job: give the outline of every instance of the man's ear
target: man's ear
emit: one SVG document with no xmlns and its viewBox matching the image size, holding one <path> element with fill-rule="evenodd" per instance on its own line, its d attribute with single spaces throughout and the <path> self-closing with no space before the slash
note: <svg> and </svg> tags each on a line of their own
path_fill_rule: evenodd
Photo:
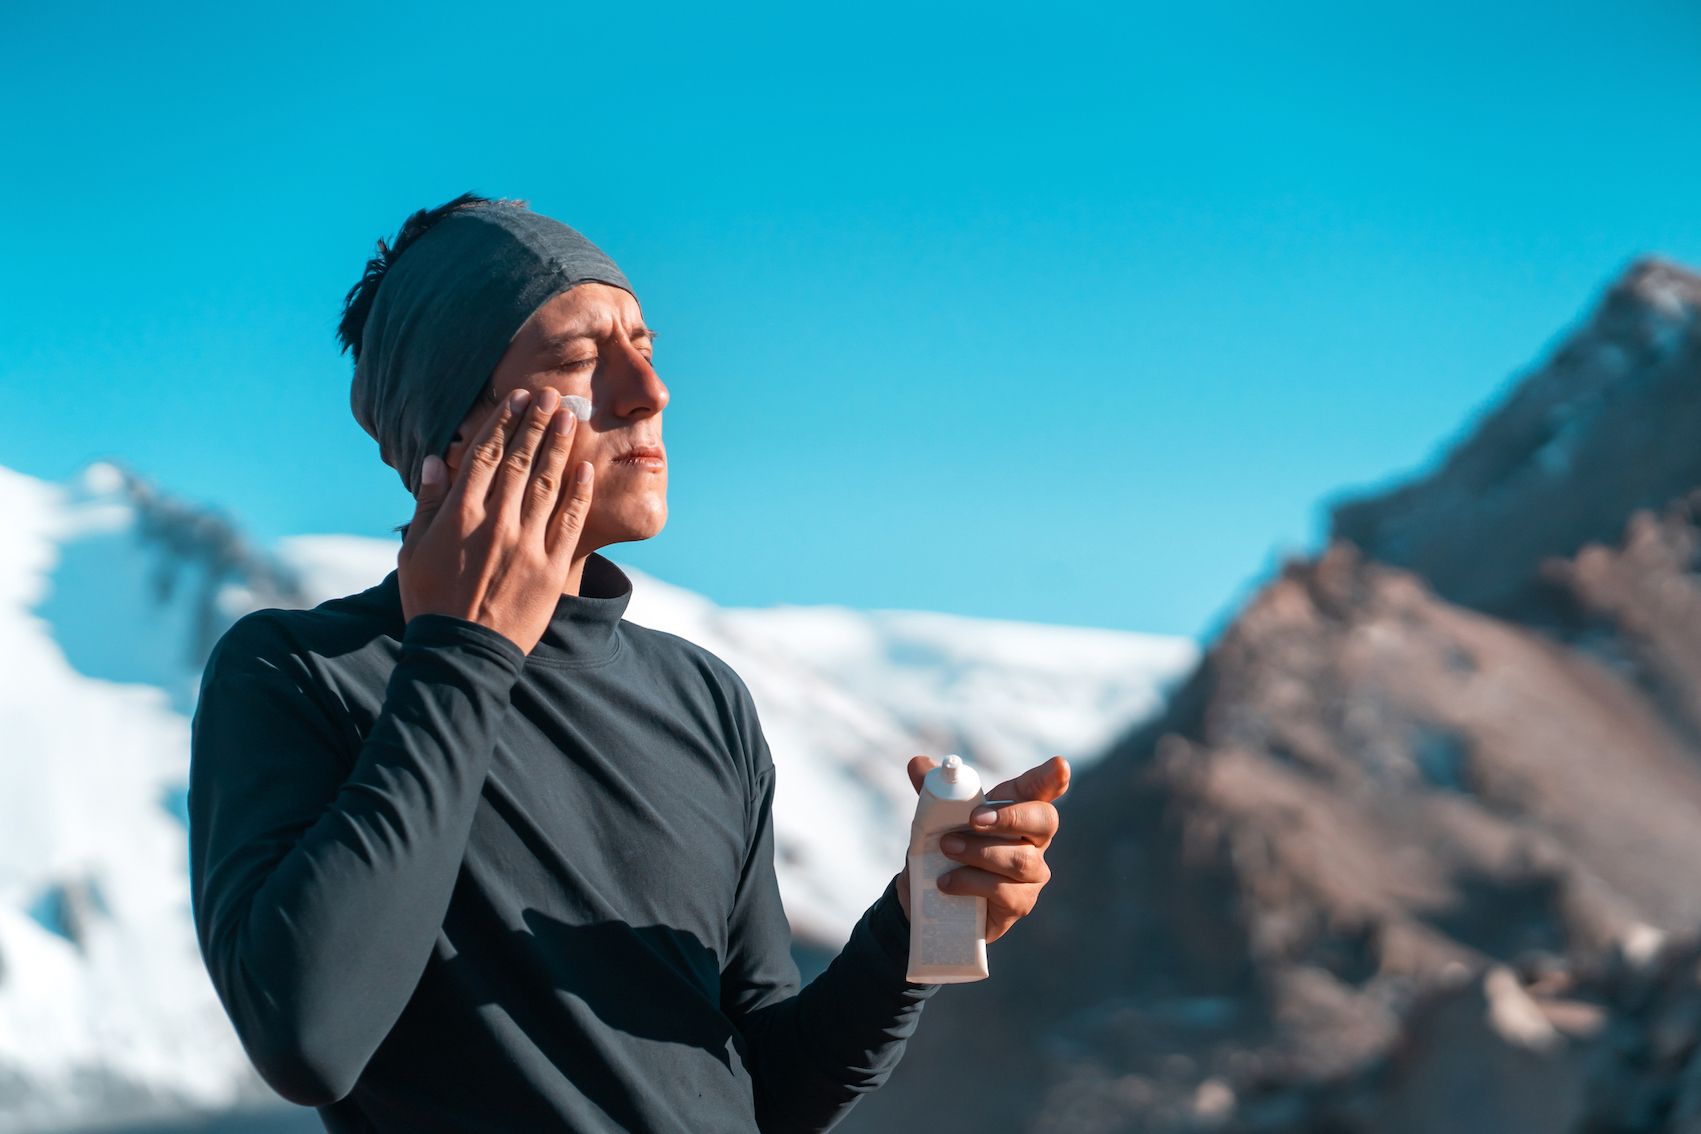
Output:
<svg viewBox="0 0 1701 1134">
<path fill-rule="evenodd" d="M 486 420 L 493 407 L 499 403 L 486 397 L 471 409 L 457 428 L 448 447 L 441 455 L 447 466 L 448 485 L 453 485 L 471 442 L 478 435 L 480 425 Z"/>
<path fill-rule="evenodd" d="M 468 445 L 464 428 L 457 431 L 444 455 L 444 459 L 447 466 L 448 482 L 453 484 Z"/>
</svg>

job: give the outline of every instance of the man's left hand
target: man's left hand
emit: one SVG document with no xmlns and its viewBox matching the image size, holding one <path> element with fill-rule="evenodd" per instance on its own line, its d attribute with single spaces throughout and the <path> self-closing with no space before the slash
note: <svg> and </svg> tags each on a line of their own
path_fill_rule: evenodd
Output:
<svg viewBox="0 0 1701 1134">
<path fill-rule="evenodd" d="M 1070 765 L 1061 755 L 1055 756 L 984 794 L 989 801 L 1014 801 L 977 808 L 968 827 L 941 837 L 941 851 L 963 865 L 942 875 L 937 885 L 943 893 L 987 898 L 986 941 L 991 943 L 1032 910 L 1051 875 L 1043 857 L 1058 828 L 1059 816 L 1052 802 L 1066 792 L 1070 776 Z M 927 772 L 938 764 L 928 756 L 911 757 L 907 772 L 918 795 Z M 910 917 L 908 862 L 898 876 L 897 893 L 906 917 Z"/>
</svg>

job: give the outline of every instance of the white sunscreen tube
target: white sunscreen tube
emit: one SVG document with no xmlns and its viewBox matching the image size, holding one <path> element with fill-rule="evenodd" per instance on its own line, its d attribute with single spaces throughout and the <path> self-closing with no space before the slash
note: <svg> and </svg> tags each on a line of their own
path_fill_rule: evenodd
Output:
<svg viewBox="0 0 1701 1134">
<path fill-rule="evenodd" d="M 948 894 L 938 889 L 938 877 L 961 864 L 945 856 L 939 845 L 943 833 L 968 827 L 970 815 L 984 800 L 978 775 L 955 754 L 951 754 L 925 776 L 912 825 L 908 857 L 911 931 L 907 980 L 913 983 L 961 983 L 985 979 L 989 974 L 985 942 L 986 898 Z"/>
<path fill-rule="evenodd" d="M 561 395 L 561 402 L 579 421 L 584 422 L 589 421 L 592 411 L 592 404 L 589 399 L 575 395 Z"/>
</svg>

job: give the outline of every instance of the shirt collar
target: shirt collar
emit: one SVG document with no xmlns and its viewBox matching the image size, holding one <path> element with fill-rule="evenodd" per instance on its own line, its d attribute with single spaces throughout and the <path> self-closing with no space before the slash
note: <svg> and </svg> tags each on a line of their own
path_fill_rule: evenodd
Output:
<svg viewBox="0 0 1701 1134">
<path fill-rule="evenodd" d="M 633 583 L 621 568 L 595 551 L 586 557 L 578 595 L 561 594 L 540 639 L 528 655 L 528 662 L 575 667 L 610 661 L 621 651 L 617 631 L 633 592 Z M 400 606 L 398 570 L 392 570 L 380 584 L 394 613 L 399 635 L 404 628 Z"/>
<path fill-rule="evenodd" d="M 559 595 L 555 611 L 528 659 L 558 664 L 581 665 L 610 660 L 619 650 L 617 630 L 633 593 L 632 581 L 616 564 L 594 551 L 585 559 L 579 595 Z"/>
</svg>

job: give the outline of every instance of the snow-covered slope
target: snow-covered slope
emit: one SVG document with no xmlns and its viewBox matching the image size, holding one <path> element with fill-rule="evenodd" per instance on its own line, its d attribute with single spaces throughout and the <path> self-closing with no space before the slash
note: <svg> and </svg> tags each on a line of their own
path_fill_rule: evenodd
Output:
<svg viewBox="0 0 1701 1134">
<path fill-rule="evenodd" d="M 180 806 L 189 732 L 182 701 L 187 666 L 169 651 L 187 642 L 186 604 L 136 601 L 149 575 L 146 548 L 121 535 L 135 524 L 134 511 L 111 497 L 48 485 L 0 468 L 0 512 L 7 520 L 0 546 L 0 962 L 0 1130 L 50 1131 L 68 1120 L 110 1113 L 144 1114 L 185 1102 L 228 1103 L 256 1085 L 200 964 L 189 912 L 186 841 Z M 56 569 L 62 566 L 79 593 L 52 593 Z M 72 652 L 100 673 L 122 672 L 121 682 L 77 670 Z M 77 644 L 67 650 L 54 636 L 61 626 Z"/>
<path fill-rule="evenodd" d="M 202 967 L 189 914 L 183 803 L 189 722 L 205 652 L 234 617 L 258 606 L 308 605 L 370 586 L 395 566 L 395 542 L 343 536 L 298 536 L 265 553 L 249 547 L 225 517 L 163 497 L 126 470 L 100 463 L 63 486 L 0 469 L 0 511 L 9 521 L 0 554 L 0 904 L 0 1132 L 50 1130 L 100 1119 L 227 1106 L 271 1097 L 248 1067 Z M 779 770 L 777 812 L 781 887 L 799 939 L 832 949 L 901 863 L 911 791 L 903 767 L 910 754 L 957 751 L 997 780 L 1057 751 L 1083 767 L 1133 722 L 1157 709 L 1163 689 L 1193 665 L 1197 651 L 1187 640 L 910 612 L 801 607 L 732 610 L 628 567 L 636 585 L 629 620 L 689 637 L 728 661 L 751 687 Z"/>
</svg>

